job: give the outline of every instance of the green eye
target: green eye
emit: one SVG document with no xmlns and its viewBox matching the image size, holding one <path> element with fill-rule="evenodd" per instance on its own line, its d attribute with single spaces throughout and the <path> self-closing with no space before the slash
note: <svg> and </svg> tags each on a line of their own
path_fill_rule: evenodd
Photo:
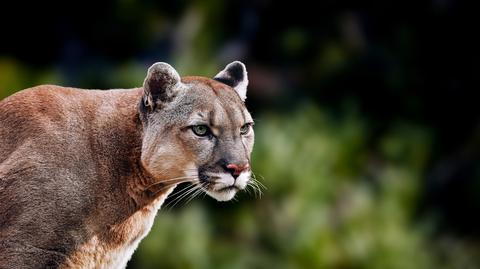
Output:
<svg viewBox="0 0 480 269">
<path fill-rule="evenodd" d="M 205 125 L 196 125 L 191 127 L 193 132 L 198 136 L 206 136 L 209 132 L 209 128 Z"/>
<path fill-rule="evenodd" d="M 243 125 L 240 129 L 240 131 L 241 135 L 245 135 L 248 134 L 249 130 L 250 132 L 250 126 L 251 128 L 250 124 L 247 124 Z"/>
</svg>

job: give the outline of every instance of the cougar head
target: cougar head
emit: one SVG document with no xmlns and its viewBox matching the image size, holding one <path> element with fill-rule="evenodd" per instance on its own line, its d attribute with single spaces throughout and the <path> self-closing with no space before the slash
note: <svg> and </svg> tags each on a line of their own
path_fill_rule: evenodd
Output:
<svg viewBox="0 0 480 269">
<path fill-rule="evenodd" d="M 229 64 L 212 79 L 203 77 L 180 77 L 176 70 L 167 63 L 159 62 L 150 67 L 144 82 L 142 99 L 139 109 L 144 131 L 143 135 L 141 161 L 144 168 L 160 182 L 189 181 L 217 200 L 224 201 L 232 199 L 238 191 L 246 188 L 251 176 L 251 168 L 250 157 L 254 142 L 253 120 L 244 103 L 248 84 L 247 72 L 244 63 L 236 61 Z"/>
</svg>

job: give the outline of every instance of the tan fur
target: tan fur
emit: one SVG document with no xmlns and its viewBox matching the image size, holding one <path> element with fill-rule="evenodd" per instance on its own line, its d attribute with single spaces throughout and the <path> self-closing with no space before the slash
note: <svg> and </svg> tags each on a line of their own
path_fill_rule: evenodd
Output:
<svg viewBox="0 0 480 269">
<path fill-rule="evenodd" d="M 84 214 L 81 235 L 74 231 L 69 236 L 80 248 L 65 262 L 71 267 L 76 264 L 81 268 L 95 268 L 87 265 L 100 261 L 104 264 L 108 264 L 108 253 L 124 243 L 145 235 L 149 228 L 144 226 L 142 219 L 145 214 L 156 214 L 155 200 L 170 189 L 166 189 L 153 198 L 144 193 L 147 186 L 155 182 L 154 178 L 141 168 L 141 164 L 135 162 L 139 159 L 141 136 L 136 105 L 141 95 L 142 89 L 110 91 L 85 91 L 46 85 L 26 90 L 6 99 L 0 103 L 0 123 L 17 128 L 11 131 L 5 128 L 0 128 L 1 145 L 0 190 L 3 199 L 18 199 L 23 197 L 16 192 L 29 191 L 22 186 L 24 182 L 16 182 L 14 175 L 28 174 L 42 167 L 49 169 L 83 169 L 75 166 L 84 163 L 85 167 L 91 163 L 95 170 L 87 169 L 81 171 L 99 179 L 92 182 L 69 182 L 67 178 L 64 183 L 54 182 L 48 185 L 65 184 L 63 191 L 70 192 L 65 198 L 95 194 L 96 204 L 84 209 L 85 204 L 79 201 L 76 209 L 65 209 L 74 214 Z M 0 206 L 2 222 L 12 221 L 18 225 L 39 226 L 39 233 L 47 232 L 49 220 L 55 214 L 44 216 L 34 214 L 23 219 L 16 219 L 11 209 Z M 0 239 L 6 238 L 17 233 L 21 239 L 32 235 L 22 235 L 16 226 L 0 225 Z M 22 240 L 7 243 L 2 240 L 0 247 L 8 248 L 16 246 L 35 251 L 56 252 L 44 249 L 40 246 L 22 246 Z M 0 256 L 0 265 L 7 265 L 16 258 Z M 43 199 L 25 195 L 25 199 L 35 199 L 30 203 L 44 203 Z M 109 168 L 119 165 L 117 174 L 113 176 Z M 38 184 L 52 179 L 40 177 Z M 116 140 L 117 145 L 113 145 L 104 139 Z M 115 154 L 124 155 L 124 159 L 111 157 Z M 34 192 L 41 192 L 42 185 L 38 187 Z M 73 190 L 69 188 L 70 184 L 79 189 Z M 41 227 L 38 222 L 44 222 L 45 228 Z M 85 237 L 90 238 L 87 242 L 83 242 Z M 70 201 L 62 199 L 59 203 Z M 54 201 L 54 206 L 60 206 Z"/>
<path fill-rule="evenodd" d="M 175 71 L 165 63 L 160 70 L 155 69 L 148 75 L 143 88 L 120 90 L 85 90 L 48 85 L 40 86 L 18 92 L 0 102 L 0 268 L 124 268 L 142 238 L 146 236 L 161 205 L 179 181 L 171 179 L 188 176 L 193 181 L 198 181 L 199 175 L 205 171 L 223 171 L 224 162 L 248 162 L 253 144 L 253 133 L 241 138 L 237 130 L 251 118 L 237 94 L 227 85 L 207 78 L 187 77 L 177 82 Z M 220 130 L 216 145 L 194 135 L 188 126 L 190 117 L 199 113 L 210 115 L 208 120 Z M 205 187 L 207 192 L 215 187 Z M 213 181 L 206 186 L 215 186 Z"/>
</svg>

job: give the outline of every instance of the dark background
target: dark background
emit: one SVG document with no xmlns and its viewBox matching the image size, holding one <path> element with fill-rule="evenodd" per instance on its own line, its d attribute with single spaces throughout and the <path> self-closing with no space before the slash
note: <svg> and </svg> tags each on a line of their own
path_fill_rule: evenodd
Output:
<svg viewBox="0 0 480 269">
<path fill-rule="evenodd" d="M 124 1 L 99 1 L 91 5 L 82 1 L 55 3 L 16 1 L 0 8 L 0 99 L 24 88 L 44 83 L 85 88 L 123 88 L 141 86 L 147 67 L 157 61 L 169 62 L 183 75 L 213 76 L 229 62 L 237 59 L 246 63 L 250 82 L 247 104 L 256 119 L 257 139 L 254 157 L 254 168 L 259 178 L 267 187 L 261 200 L 244 194 L 236 202 L 220 204 L 204 198 L 160 212 L 151 234 L 142 243 L 129 268 L 298 268 L 473 268 L 479 265 L 480 209 L 480 132 L 478 106 L 478 34 L 475 9 L 457 1 L 441 0 L 419 2 L 391 1 L 361 5 L 339 6 L 335 1 L 282 3 L 275 1 Z"/>
</svg>

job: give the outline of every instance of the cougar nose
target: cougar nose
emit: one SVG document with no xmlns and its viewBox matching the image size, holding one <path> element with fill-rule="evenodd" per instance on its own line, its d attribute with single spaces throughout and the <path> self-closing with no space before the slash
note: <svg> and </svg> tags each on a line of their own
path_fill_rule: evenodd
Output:
<svg viewBox="0 0 480 269">
<path fill-rule="evenodd" d="M 249 164 L 247 162 L 246 164 L 240 165 L 233 164 L 229 164 L 226 166 L 226 170 L 232 175 L 235 180 L 241 173 L 249 168 Z"/>
</svg>

